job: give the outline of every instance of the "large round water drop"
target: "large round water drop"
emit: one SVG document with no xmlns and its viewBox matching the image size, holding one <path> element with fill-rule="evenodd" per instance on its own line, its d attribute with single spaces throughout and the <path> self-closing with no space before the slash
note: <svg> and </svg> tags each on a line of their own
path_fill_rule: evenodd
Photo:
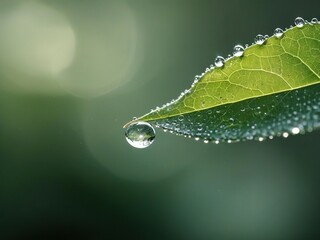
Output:
<svg viewBox="0 0 320 240">
<path fill-rule="evenodd" d="M 151 145 L 154 141 L 156 135 L 155 130 L 149 123 L 143 122 L 135 122 L 137 123 L 133 123 L 127 127 L 125 134 L 126 139 L 129 144 L 136 148 L 145 148 Z"/>
</svg>

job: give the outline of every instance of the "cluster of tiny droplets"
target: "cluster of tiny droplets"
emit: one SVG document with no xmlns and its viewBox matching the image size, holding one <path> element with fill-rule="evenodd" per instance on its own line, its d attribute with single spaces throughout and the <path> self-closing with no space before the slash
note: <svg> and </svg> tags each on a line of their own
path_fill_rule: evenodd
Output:
<svg viewBox="0 0 320 240">
<path fill-rule="evenodd" d="M 205 74 L 215 69 L 216 68 L 223 68 L 225 64 L 226 61 L 232 58 L 237 57 L 241 57 L 244 55 L 245 49 L 253 45 L 254 44 L 260 45 L 264 45 L 269 37 L 270 36 L 266 35 L 259 34 L 254 38 L 254 41 L 251 45 L 247 44 L 245 46 L 239 45 L 241 44 L 236 45 L 233 49 L 233 53 L 231 56 L 230 54 L 225 58 L 221 56 L 217 56 L 214 61 L 215 62 L 209 66 L 211 67 L 207 67 L 203 73 L 199 75 L 196 75 L 190 89 L 186 90 L 180 94 L 180 96 L 176 99 L 168 103 L 163 105 L 162 108 L 167 107 L 172 104 L 178 101 L 183 97 L 189 93 L 201 79 Z M 294 22 L 296 27 L 301 28 L 307 23 L 314 25 L 315 24 L 319 24 L 319 22 L 317 18 L 312 18 L 311 22 L 310 23 L 302 18 L 301 17 L 297 17 Z M 281 39 L 284 35 L 284 31 L 280 28 L 276 28 L 273 34 L 277 39 Z M 160 108 L 155 108 L 157 109 L 151 111 L 160 110 Z"/>
<path fill-rule="evenodd" d="M 206 143 L 212 142 L 215 143 L 224 142 L 231 143 L 246 140 L 253 140 L 263 141 L 267 139 L 272 139 L 276 136 L 281 136 L 286 138 L 290 135 L 295 135 L 301 133 L 309 132 L 316 128 L 320 127 L 319 121 L 320 115 L 320 94 L 316 94 L 320 91 L 320 86 L 314 89 L 300 89 L 292 91 L 283 98 L 283 92 L 273 96 L 272 100 L 261 101 L 249 106 L 244 102 L 240 103 L 240 112 L 238 107 L 233 108 L 226 105 L 219 106 L 214 111 L 213 109 L 205 110 L 206 114 L 202 114 L 195 112 L 166 119 L 156 121 L 164 130 L 188 138 L 192 138 L 198 141 L 201 139 Z M 277 115 L 269 116 L 269 113 L 274 111 L 275 107 L 279 108 Z M 256 116 L 265 118 L 264 122 L 256 123 Z M 246 116 L 240 113 L 242 112 L 246 112 Z M 289 112 L 283 113 L 289 108 Z M 217 125 L 217 119 L 221 122 Z M 294 101 L 294 104 L 288 105 Z M 223 112 L 223 118 L 220 116 Z"/>
<path fill-rule="evenodd" d="M 251 45 L 247 44 L 244 46 L 240 45 L 236 45 L 233 49 L 233 54 L 225 58 L 221 56 L 217 56 L 212 64 L 200 75 L 196 75 L 190 89 L 188 89 L 181 93 L 179 97 L 166 104 L 161 107 L 156 107 L 156 109 L 152 109 L 151 112 L 157 112 L 164 108 L 166 108 L 173 104 L 177 102 L 186 95 L 190 93 L 195 86 L 201 79 L 205 74 L 217 68 L 223 68 L 226 61 L 232 58 L 241 57 L 245 56 L 245 49 L 253 45 L 254 44 L 263 46 L 268 40 L 269 36 L 267 35 L 258 34 L 254 39 L 254 41 Z M 182 135 L 189 138 L 193 138 L 198 141 L 204 136 L 195 136 L 190 133 L 191 131 L 184 130 L 186 132 L 181 133 L 180 128 L 174 127 L 168 127 L 173 124 L 169 122 L 159 124 L 159 122 L 155 123 L 155 127 L 162 127 L 165 132 L 169 131 L 178 135 Z M 270 131 L 270 134 L 267 136 L 264 135 L 257 138 L 258 141 L 262 141 L 268 138 L 273 140 L 273 136 L 279 136 L 281 135 L 286 138 L 290 134 L 294 135 L 296 134 L 305 132 L 304 128 L 300 127 L 293 127 L 290 131 L 282 133 L 278 133 Z M 300 17 L 297 17 L 294 22 L 295 26 L 302 29 L 305 24 L 310 24 L 312 25 L 319 24 L 318 18 L 312 18 L 310 22 L 307 21 Z M 273 36 L 278 39 L 282 38 L 288 29 L 286 27 L 285 31 L 279 27 L 274 30 Z M 208 137 L 203 140 L 206 143 L 213 142 L 217 144 L 222 140 L 216 139 L 209 139 L 210 133 L 207 133 Z M 250 136 L 245 136 L 244 139 L 251 140 L 255 134 L 250 134 Z M 240 141 L 235 138 L 233 139 L 228 139 L 227 141 L 228 143 Z M 201 125 L 196 131 L 201 131 Z M 254 131 L 255 127 L 253 124 L 252 128 Z M 184 118 L 181 114 L 180 119 Z M 291 29 L 294 26 L 290 26 Z M 177 125 L 175 122 L 173 125 Z"/>
</svg>

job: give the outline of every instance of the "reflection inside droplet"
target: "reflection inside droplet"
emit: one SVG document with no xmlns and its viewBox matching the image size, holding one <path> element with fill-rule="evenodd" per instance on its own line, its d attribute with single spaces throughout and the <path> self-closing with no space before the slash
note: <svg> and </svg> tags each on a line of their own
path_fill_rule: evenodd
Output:
<svg viewBox="0 0 320 240">
<path fill-rule="evenodd" d="M 224 66 L 225 59 L 223 57 L 219 56 L 217 56 L 214 63 L 215 63 L 215 66 L 220 68 Z"/>
<path fill-rule="evenodd" d="M 244 47 L 240 45 L 236 45 L 234 48 L 233 52 L 233 56 L 238 57 L 244 56 L 243 55 L 244 51 Z"/>
<path fill-rule="evenodd" d="M 131 124 L 127 128 L 125 134 L 126 139 L 128 143 L 132 146 L 136 148 L 145 148 L 151 145 L 154 141 L 156 134 L 154 129 L 149 123 L 143 122 L 139 122 Z"/>
<path fill-rule="evenodd" d="M 305 22 L 303 18 L 299 17 L 298 16 L 295 20 L 295 24 L 298 28 L 302 28 L 304 26 Z"/>
<path fill-rule="evenodd" d="M 281 38 L 283 35 L 283 30 L 281 28 L 277 28 L 274 30 L 274 34 L 276 38 Z"/>
</svg>

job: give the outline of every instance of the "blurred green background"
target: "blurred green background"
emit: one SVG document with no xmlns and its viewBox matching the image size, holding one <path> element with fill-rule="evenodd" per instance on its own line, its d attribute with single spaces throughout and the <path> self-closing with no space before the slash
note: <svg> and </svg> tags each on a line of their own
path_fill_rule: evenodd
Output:
<svg viewBox="0 0 320 240">
<path fill-rule="evenodd" d="M 192 239 L 316 239 L 319 234 L 319 204 L 320 200 L 319 179 L 320 162 L 317 149 L 320 139 L 319 132 L 270 141 L 229 144 L 206 144 L 164 133 L 158 129 L 155 144 L 144 150 L 134 149 L 126 143 L 122 126 L 133 117 L 147 113 L 150 109 L 169 101 L 191 85 L 193 78 L 212 63 L 216 55 L 225 56 L 231 52 L 234 45 L 251 43 L 257 33 L 272 35 L 275 27 L 288 28 L 298 15 L 307 19 L 319 16 L 320 1 L 192 1 L 100 0 L 84 1 L 78 0 L 30 1 L 0 0 L 0 239 L 9 240 L 16 239 Z"/>
</svg>

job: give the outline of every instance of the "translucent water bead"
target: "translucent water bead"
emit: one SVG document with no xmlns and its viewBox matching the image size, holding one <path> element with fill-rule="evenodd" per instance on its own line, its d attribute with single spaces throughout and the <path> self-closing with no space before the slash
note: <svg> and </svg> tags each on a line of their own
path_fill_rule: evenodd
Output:
<svg viewBox="0 0 320 240">
<path fill-rule="evenodd" d="M 128 126 L 125 132 L 125 136 L 128 143 L 132 146 L 136 148 L 145 148 L 151 145 L 154 141 L 156 134 L 154 129 L 149 123 L 143 122 L 136 122 L 138 123 L 133 123 Z"/>
<path fill-rule="evenodd" d="M 254 42 L 259 45 L 265 44 L 264 43 L 266 40 L 265 36 L 264 36 L 260 34 L 258 34 L 255 38 Z"/>
<path fill-rule="evenodd" d="M 282 29 L 281 28 L 277 28 L 274 30 L 274 34 L 276 38 L 281 38 L 282 37 L 284 33 Z"/>
<path fill-rule="evenodd" d="M 223 57 L 219 56 L 217 56 L 214 63 L 216 67 L 219 67 L 220 68 L 224 66 L 225 59 Z"/>
<path fill-rule="evenodd" d="M 238 57 L 239 57 L 243 56 L 244 52 L 244 47 L 240 45 L 236 45 L 233 50 L 233 56 Z"/>
<path fill-rule="evenodd" d="M 302 28 L 304 26 L 305 22 L 303 18 L 299 17 L 297 17 L 294 22 L 295 24 L 298 28 Z"/>
</svg>

